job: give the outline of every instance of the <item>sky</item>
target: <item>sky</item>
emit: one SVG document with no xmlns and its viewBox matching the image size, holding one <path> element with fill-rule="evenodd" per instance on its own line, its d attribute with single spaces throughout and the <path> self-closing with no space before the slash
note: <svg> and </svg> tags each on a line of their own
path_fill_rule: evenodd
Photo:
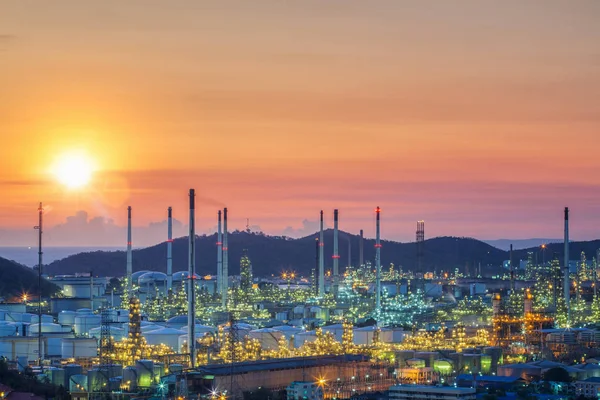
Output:
<svg viewBox="0 0 600 400">
<path fill-rule="evenodd" d="M 426 237 L 445 235 L 490 238 L 562 237 L 562 208 L 570 206 L 573 239 L 600 238 L 600 3 L 596 0 L 509 0 L 501 2 L 482 0 L 439 1 L 435 0 L 253 1 L 148 0 L 56 1 L 4 0 L 0 4 L 0 243 L 5 246 L 35 245 L 38 201 L 44 202 L 47 245 L 123 245 L 127 206 L 131 204 L 138 245 L 162 241 L 167 207 L 172 206 L 178 223 L 175 234 L 186 235 L 188 188 L 196 188 L 198 232 L 213 232 L 218 208 L 229 207 L 231 229 L 244 229 L 246 224 L 270 234 L 300 236 L 314 232 L 321 208 L 330 227 L 334 208 L 340 209 L 340 229 L 374 236 L 374 207 L 382 207 L 382 237 L 404 241 L 414 240 L 417 219 L 426 221 Z M 74 152 L 83 155 L 95 168 L 91 181 L 79 190 L 66 188 L 52 175 L 52 166 Z"/>
</svg>

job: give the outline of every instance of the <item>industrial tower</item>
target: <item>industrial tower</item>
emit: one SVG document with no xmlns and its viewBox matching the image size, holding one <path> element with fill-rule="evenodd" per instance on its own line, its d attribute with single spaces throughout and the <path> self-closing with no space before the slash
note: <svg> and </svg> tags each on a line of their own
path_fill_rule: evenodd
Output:
<svg viewBox="0 0 600 400">
<path fill-rule="evenodd" d="M 417 259 L 417 273 L 421 274 L 425 273 L 423 264 L 424 260 L 424 241 L 425 236 L 424 229 L 425 229 L 424 225 L 424 221 L 420 220 L 422 221 L 417 221 L 416 241 Z"/>
</svg>

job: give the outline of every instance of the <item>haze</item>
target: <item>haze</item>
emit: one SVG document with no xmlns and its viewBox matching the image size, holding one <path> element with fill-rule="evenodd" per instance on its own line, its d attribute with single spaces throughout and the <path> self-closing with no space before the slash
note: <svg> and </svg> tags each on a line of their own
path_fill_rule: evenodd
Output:
<svg viewBox="0 0 600 400">
<path fill-rule="evenodd" d="M 112 245 L 107 230 L 115 226 L 121 236 L 128 204 L 134 208 L 134 224 L 142 229 L 160 226 L 170 205 L 185 234 L 187 190 L 194 187 L 198 194 L 198 229 L 208 233 L 216 223 L 216 209 L 228 206 L 233 229 L 244 229 L 248 219 L 255 230 L 295 236 L 312 233 L 321 208 L 332 225 L 332 208 L 339 208 L 341 230 L 374 232 L 373 208 L 381 205 L 385 239 L 414 240 L 415 220 L 426 220 L 426 236 L 448 235 L 493 238 L 562 237 L 562 207 L 572 209 L 572 239 L 596 239 L 600 222 L 600 45 L 600 1 L 500 1 L 255 1 L 43 1 L 3 0 L 0 4 L 0 187 L 0 243 L 14 245 L 35 243 L 36 203 L 44 201 L 48 229 L 60 224 L 63 233 L 48 237 L 49 245 Z M 74 150 L 86 152 L 98 167 L 89 185 L 77 191 L 64 187 L 47 173 L 57 155 Z"/>
</svg>

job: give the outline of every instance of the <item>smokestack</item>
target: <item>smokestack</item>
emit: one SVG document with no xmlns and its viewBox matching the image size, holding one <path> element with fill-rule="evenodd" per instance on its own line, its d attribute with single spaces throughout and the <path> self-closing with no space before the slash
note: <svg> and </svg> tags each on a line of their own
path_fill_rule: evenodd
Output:
<svg viewBox="0 0 600 400">
<path fill-rule="evenodd" d="M 569 208 L 565 206 L 564 213 L 564 273 L 563 271 L 564 279 L 564 294 L 565 302 L 567 309 L 567 323 L 571 322 L 570 321 L 570 296 L 569 265 Z"/>
<path fill-rule="evenodd" d="M 195 284 L 194 280 L 195 268 L 195 190 L 190 188 L 189 193 L 190 206 L 189 215 L 189 258 L 188 281 L 188 348 L 190 356 L 190 364 L 191 368 L 195 368 L 196 364 L 196 352 L 195 329 Z"/>
<path fill-rule="evenodd" d="M 319 249 L 319 296 L 324 296 L 325 292 L 324 277 L 324 239 L 323 234 L 324 236 L 323 228 L 324 230 L 323 219 L 323 212 L 321 209 L 320 214 L 320 225 L 319 244 L 320 248 Z"/>
<path fill-rule="evenodd" d="M 90 307 L 93 311 L 94 307 L 93 303 L 94 293 L 94 286 L 93 275 L 93 271 L 90 271 Z"/>
<path fill-rule="evenodd" d="M 339 279 L 339 261 L 340 255 L 339 257 L 338 228 L 338 211 L 336 208 L 334 211 L 334 235 L 333 239 L 334 243 L 333 256 L 333 284 L 334 282 L 333 288 L 334 296 L 337 296 L 338 291 Z"/>
<path fill-rule="evenodd" d="M 172 293 L 172 244 L 173 240 L 172 235 L 172 209 L 170 206 L 168 209 L 168 228 L 167 251 L 167 293 Z"/>
<path fill-rule="evenodd" d="M 359 241 L 359 268 L 363 266 L 364 264 L 364 245 L 363 240 L 364 236 L 363 235 L 363 231 L 361 228 L 360 232 Z"/>
<path fill-rule="evenodd" d="M 222 307 L 225 309 L 227 305 L 228 289 L 228 239 L 227 216 L 228 211 L 225 207 L 223 213 L 223 233 L 222 256 L 222 285 L 221 289 L 222 297 Z"/>
<path fill-rule="evenodd" d="M 376 209 L 376 242 L 375 246 L 376 250 L 376 303 L 376 312 L 378 315 L 381 310 L 381 267 L 380 252 L 381 248 L 380 239 L 380 209 L 379 205 Z"/>
<path fill-rule="evenodd" d="M 222 278 L 223 278 L 222 273 L 223 264 L 222 239 L 223 241 L 222 232 L 222 212 L 220 209 L 218 212 L 218 220 L 217 243 L 217 279 L 216 294 L 221 296 L 222 290 L 222 285 L 223 287 Z"/>
<path fill-rule="evenodd" d="M 347 269 L 350 269 L 352 266 L 352 245 L 351 240 L 352 238 L 350 234 L 349 233 L 347 237 L 348 247 L 348 257 L 347 255 L 348 260 L 347 265 Z"/>
<path fill-rule="evenodd" d="M 320 251 L 320 243 L 319 238 L 316 238 L 316 251 L 315 253 L 316 265 L 314 270 L 315 272 L 314 276 L 315 280 L 315 295 L 317 295 L 318 297 L 319 291 L 319 285 L 320 280 L 318 272 L 319 271 L 320 255 L 319 257 Z"/>
<path fill-rule="evenodd" d="M 127 263 L 126 272 L 128 295 L 130 297 L 132 297 L 132 234 L 131 205 L 128 208 L 128 219 L 127 242 Z"/>
<path fill-rule="evenodd" d="M 515 274 L 513 264 L 513 246 L 514 245 L 510 244 L 509 262 L 510 268 L 510 285 L 511 293 L 514 293 L 515 289 Z"/>
</svg>

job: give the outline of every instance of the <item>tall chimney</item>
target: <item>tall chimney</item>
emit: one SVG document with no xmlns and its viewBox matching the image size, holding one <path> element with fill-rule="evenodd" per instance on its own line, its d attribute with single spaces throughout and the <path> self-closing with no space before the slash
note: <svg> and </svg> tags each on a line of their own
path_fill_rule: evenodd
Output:
<svg viewBox="0 0 600 400">
<path fill-rule="evenodd" d="M 195 274 L 195 197 L 195 190 L 190 188 L 189 193 L 190 206 L 189 215 L 189 253 L 188 284 L 188 348 L 190 356 L 190 364 L 191 368 L 195 368 L 196 364 L 196 351 L 195 328 L 195 284 L 194 280 Z"/>
<path fill-rule="evenodd" d="M 315 240 L 316 246 L 315 257 L 316 263 L 314 271 L 315 271 L 314 277 L 315 279 L 315 295 L 319 296 L 320 277 L 318 271 L 319 271 L 320 257 L 320 243 L 319 238 L 316 238 L 316 242 Z"/>
<path fill-rule="evenodd" d="M 128 294 L 129 297 L 132 297 L 132 228 L 131 211 L 132 209 L 130 205 L 128 208 L 128 219 L 127 242 L 127 261 L 126 274 Z"/>
<path fill-rule="evenodd" d="M 335 297 L 338 293 L 339 279 L 339 259 L 340 257 L 339 252 L 338 233 L 339 235 L 338 228 L 338 211 L 336 208 L 334 211 L 334 233 L 333 242 L 334 240 L 333 247 L 334 245 L 333 254 L 333 291 Z"/>
<path fill-rule="evenodd" d="M 227 216 L 228 210 L 224 207 L 223 214 L 223 233 L 222 256 L 222 285 L 221 289 L 222 297 L 222 307 L 225 309 L 227 305 L 228 289 L 228 239 Z"/>
<path fill-rule="evenodd" d="M 222 239 L 223 241 L 222 232 L 222 212 L 220 209 L 218 212 L 218 219 L 217 242 L 217 276 L 216 295 L 221 295 L 223 283 L 222 282 L 223 255 L 222 244 L 223 246 Z"/>
<path fill-rule="evenodd" d="M 376 209 L 376 242 L 375 246 L 376 250 L 376 303 L 376 313 L 378 314 L 381 310 L 381 266 L 380 253 L 381 249 L 380 238 L 380 209 L 379 205 Z"/>
<path fill-rule="evenodd" d="M 511 294 L 515 292 L 515 274 L 513 264 L 513 246 L 511 243 L 510 245 L 509 261 L 510 269 L 510 284 Z"/>
<path fill-rule="evenodd" d="M 168 228 L 167 251 L 167 293 L 172 293 L 172 244 L 173 240 L 172 235 L 172 207 L 168 207 Z"/>
<path fill-rule="evenodd" d="M 361 228 L 359 238 L 359 268 L 361 268 L 364 264 L 364 245 L 363 240 L 364 236 L 363 235 L 363 231 Z"/>
<path fill-rule="evenodd" d="M 324 234 L 323 230 L 324 228 L 323 216 L 323 212 L 321 209 L 320 214 L 320 225 L 319 244 L 320 248 L 319 249 L 319 296 L 323 297 L 325 293 L 324 274 Z"/>
<path fill-rule="evenodd" d="M 348 249 L 347 247 L 348 254 L 347 259 L 348 257 L 347 266 L 348 270 L 351 269 L 352 265 L 352 244 L 351 242 L 352 238 L 350 234 L 348 234 L 347 237 Z"/>
<path fill-rule="evenodd" d="M 563 286 L 564 292 L 565 304 L 567 308 L 567 322 L 570 323 L 570 298 L 569 261 L 569 211 L 568 207 L 565 207 L 564 212 L 564 267 L 563 271 L 564 282 Z"/>
</svg>

